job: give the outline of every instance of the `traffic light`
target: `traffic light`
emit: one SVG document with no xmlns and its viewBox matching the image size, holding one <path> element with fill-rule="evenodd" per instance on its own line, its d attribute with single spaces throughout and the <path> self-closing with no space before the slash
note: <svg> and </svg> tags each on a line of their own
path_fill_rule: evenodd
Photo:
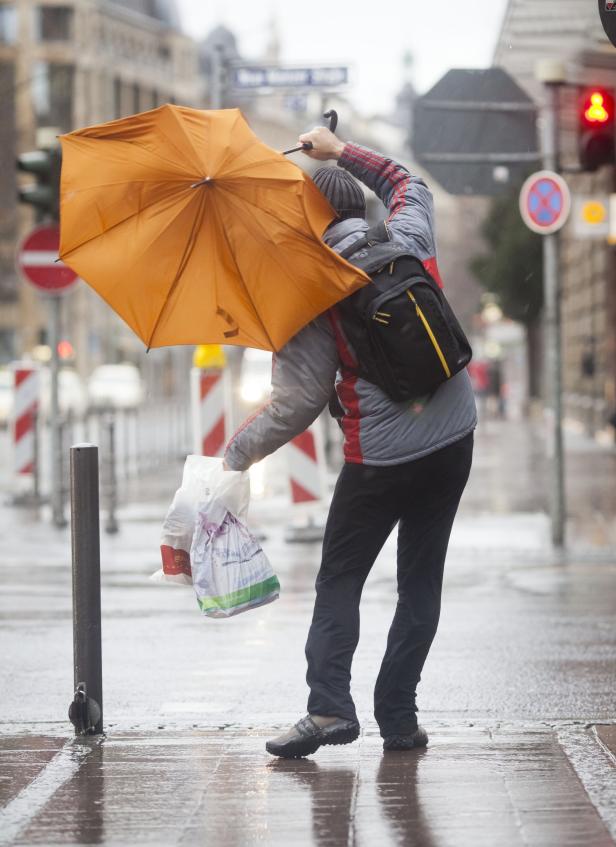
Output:
<svg viewBox="0 0 616 847">
<path fill-rule="evenodd" d="M 583 171 L 596 171 L 601 165 L 614 164 L 616 160 L 615 147 L 614 96 L 604 89 L 596 88 L 584 89 L 581 95 L 578 117 L 579 123 L 579 132 L 578 139 L 580 165 Z"/>
<path fill-rule="evenodd" d="M 59 147 L 50 149 L 41 149 L 20 154 L 17 159 L 17 170 L 33 175 L 36 180 L 32 183 L 18 188 L 18 198 L 20 202 L 35 207 L 38 221 L 49 219 L 56 221 L 59 219 L 59 205 L 61 154 Z"/>
</svg>

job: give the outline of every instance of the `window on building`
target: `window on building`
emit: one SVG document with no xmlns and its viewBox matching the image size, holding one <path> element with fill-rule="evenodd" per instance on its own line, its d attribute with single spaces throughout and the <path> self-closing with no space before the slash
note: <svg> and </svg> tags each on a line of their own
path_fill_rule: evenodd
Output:
<svg viewBox="0 0 616 847">
<path fill-rule="evenodd" d="M 72 7 L 58 6 L 40 6 L 38 9 L 38 32 L 39 40 L 46 41 L 61 41 L 68 40 L 72 37 L 73 11 Z"/>
<path fill-rule="evenodd" d="M 17 20 L 15 8 L 11 5 L 0 5 L 0 43 L 11 44 L 16 42 L 17 34 Z"/>
<path fill-rule="evenodd" d="M 132 87 L 132 109 L 133 113 L 137 113 L 141 110 L 140 107 L 141 100 L 140 93 L 140 89 L 138 84 L 134 83 Z"/>
<path fill-rule="evenodd" d="M 116 77 L 113 81 L 113 111 L 115 119 L 122 117 L 122 83 L 120 78 Z"/>
<path fill-rule="evenodd" d="M 74 70 L 73 66 L 56 63 L 40 62 L 35 62 L 33 67 L 32 84 L 32 98 L 38 127 L 49 126 L 56 127 L 63 131 L 70 131 L 73 127 L 73 90 Z"/>
</svg>

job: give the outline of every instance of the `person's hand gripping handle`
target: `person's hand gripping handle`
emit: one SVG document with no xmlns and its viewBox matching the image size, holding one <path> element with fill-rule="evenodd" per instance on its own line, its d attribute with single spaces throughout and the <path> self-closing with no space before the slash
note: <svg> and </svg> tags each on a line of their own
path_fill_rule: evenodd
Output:
<svg viewBox="0 0 616 847">
<path fill-rule="evenodd" d="M 324 114 L 324 117 L 330 119 L 330 128 L 322 126 L 316 127 L 312 130 L 299 136 L 300 146 L 284 152 L 287 153 L 301 151 L 310 157 L 318 160 L 337 159 L 341 156 L 345 144 L 337 138 L 334 133 L 337 126 L 338 116 L 335 110 L 330 110 Z"/>
</svg>

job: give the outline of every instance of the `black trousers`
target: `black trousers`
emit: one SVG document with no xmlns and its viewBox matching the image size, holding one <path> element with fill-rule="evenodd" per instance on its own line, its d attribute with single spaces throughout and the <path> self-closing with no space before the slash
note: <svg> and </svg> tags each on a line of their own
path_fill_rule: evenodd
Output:
<svg viewBox="0 0 616 847">
<path fill-rule="evenodd" d="M 374 694 L 374 714 L 383 736 L 410 733 L 416 728 L 415 692 L 439 620 L 444 563 L 453 521 L 469 475 L 472 461 L 473 433 L 425 457 L 400 465 L 385 467 L 345 464 L 337 481 L 326 526 L 321 567 L 317 578 L 315 608 L 306 646 L 309 713 L 358 720 L 350 692 L 351 662 L 359 637 L 359 604 L 364 583 L 377 556 L 395 524 L 399 522 L 397 553 L 398 602 Z"/>
</svg>

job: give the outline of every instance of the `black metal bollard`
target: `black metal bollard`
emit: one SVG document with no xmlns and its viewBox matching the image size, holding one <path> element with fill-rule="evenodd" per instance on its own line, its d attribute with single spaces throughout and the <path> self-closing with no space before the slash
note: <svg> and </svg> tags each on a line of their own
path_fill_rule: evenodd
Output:
<svg viewBox="0 0 616 847">
<path fill-rule="evenodd" d="M 71 518 L 72 554 L 74 675 L 75 694 L 69 712 L 69 717 L 74 724 L 76 735 L 102 734 L 103 730 L 100 569 L 99 487 L 98 470 L 98 449 L 96 445 L 84 443 L 71 446 L 70 453 Z"/>
</svg>

